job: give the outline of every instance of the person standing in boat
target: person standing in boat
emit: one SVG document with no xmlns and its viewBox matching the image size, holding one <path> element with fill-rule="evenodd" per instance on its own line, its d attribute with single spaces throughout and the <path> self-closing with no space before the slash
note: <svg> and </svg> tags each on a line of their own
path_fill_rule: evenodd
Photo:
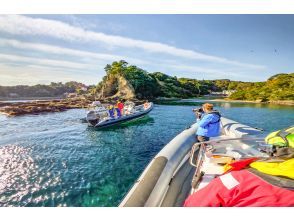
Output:
<svg viewBox="0 0 294 220">
<path fill-rule="evenodd" d="M 202 107 L 202 109 L 197 110 L 196 113 L 199 112 L 200 115 L 201 113 L 201 116 L 197 117 L 197 121 L 198 127 L 196 134 L 196 141 L 198 142 L 202 142 L 209 141 L 210 137 L 214 137 L 219 136 L 220 132 L 220 120 L 221 116 L 219 112 L 215 110 L 213 110 L 213 104 L 207 103 L 205 103 Z"/>
<path fill-rule="evenodd" d="M 119 108 L 119 102 L 120 104 L 119 100 L 115 105 L 116 116 L 119 118 L 120 116 L 121 118 L 121 112 Z"/>
<path fill-rule="evenodd" d="M 120 99 L 117 104 L 118 108 L 120 112 L 120 115 L 123 115 L 124 113 L 123 109 L 124 111 L 124 104 Z"/>
</svg>

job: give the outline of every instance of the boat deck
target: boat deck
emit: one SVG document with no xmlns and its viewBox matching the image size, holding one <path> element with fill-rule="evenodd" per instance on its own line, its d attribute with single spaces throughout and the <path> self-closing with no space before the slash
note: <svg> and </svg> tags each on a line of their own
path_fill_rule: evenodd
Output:
<svg viewBox="0 0 294 220">
<path fill-rule="evenodd" d="M 204 173 L 199 184 L 195 189 L 191 188 L 191 194 L 199 190 L 207 185 L 216 177 L 224 173 L 224 165 L 232 160 L 233 158 L 238 159 L 253 157 L 263 158 L 267 158 L 268 155 L 259 151 L 253 144 L 254 140 L 232 140 L 228 141 L 218 142 L 210 144 L 214 149 L 211 155 L 203 154 L 203 162 L 200 171 Z M 224 135 L 217 138 L 225 140 L 228 137 Z"/>
</svg>

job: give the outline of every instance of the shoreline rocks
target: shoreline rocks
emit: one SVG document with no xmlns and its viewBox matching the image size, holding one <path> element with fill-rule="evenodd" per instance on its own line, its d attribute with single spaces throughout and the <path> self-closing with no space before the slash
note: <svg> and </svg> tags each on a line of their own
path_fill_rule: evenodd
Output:
<svg viewBox="0 0 294 220">
<path fill-rule="evenodd" d="M 90 104 L 91 102 L 92 101 L 82 100 L 68 100 L 64 99 L 66 100 L 56 100 L 24 102 L 12 102 L 6 103 L 4 102 L 0 103 L 0 112 L 3 113 L 8 116 L 17 116 L 31 114 L 36 115 L 36 114 L 52 112 L 60 112 L 75 108 L 83 108 Z"/>
<path fill-rule="evenodd" d="M 235 103 L 233 102 L 240 103 L 249 103 L 266 104 L 271 104 L 282 105 L 293 106 L 294 104 L 294 100 L 273 100 L 269 101 L 255 100 L 256 101 L 248 100 L 235 100 L 226 98 L 224 99 L 215 99 L 212 101 L 221 101 L 230 102 Z"/>
<path fill-rule="evenodd" d="M 10 116 L 33 115 L 37 115 L 43 113 L 58 112 L 62 112 L 70 109 L 85 108 L 95 100 L 93 99 L 87 99 L 76 98 L 72 99 L 68 99 L 50 100 L 43 100 L 24 102 L 0 102 L 0 113 Z M 109 99 L 105 98 L 106 99 L 99 100 L 103 104 L 114 104 L 116 100 Z M 130 100 L 132 101 L 136 104 L 141 104 L 145 101 L 139 100 Z"/>
</svg>

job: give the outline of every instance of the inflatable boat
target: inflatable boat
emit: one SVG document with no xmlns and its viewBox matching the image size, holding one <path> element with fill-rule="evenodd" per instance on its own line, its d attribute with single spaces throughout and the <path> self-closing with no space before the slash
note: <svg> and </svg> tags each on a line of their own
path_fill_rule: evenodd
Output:
<svg viewBox="0 0 294 220">
<path fill-rule="evenodd" d="M 99 110 L 92 110 L 88 111 L 86 118 L 87 121 L 89 125 L 94 127 L 97 128 L 103 128 L 108 127 L 122 123 L 128 121 L 142 117 L 149 113 L 153 108 L 153 102 L 149 102 L 144 104 L 136 106 L 132 103 L 126 104 L 124 110 L 124 114 L 119 117 L 110 117 L 108 110 L 104 108 L 101 108 L 101 106 L 98 106 Z"/>
<path fill-rule="evenodd" d="M 204 145 L 199 143 L 195 144 L 195 133 L 197 129 L 197 124 L 194 124 L 189 128 L 185 130 L 168 143 L 152 160 L 118 206 L 123 207 L 166 207 L 183 206 L 187 198 L 205 187 L 219 176 L 224 173 L 224 164 L 229 162 L 229 160 L 233 158 L 237 160 L 245 158 L 251 158 L 268 159 L 271 146 L 263 142 L 265 135 L 260 130 L 247 126 L 226 118 L 221 118 L 221 137 L 213 138 Z M 206 151 L 207 146 L 213 147 L 212 151 Z M 195 198 L 200 201 L 204 198 Z M 212 194 L 212 192 L 206 194 Z"/>
</svg>

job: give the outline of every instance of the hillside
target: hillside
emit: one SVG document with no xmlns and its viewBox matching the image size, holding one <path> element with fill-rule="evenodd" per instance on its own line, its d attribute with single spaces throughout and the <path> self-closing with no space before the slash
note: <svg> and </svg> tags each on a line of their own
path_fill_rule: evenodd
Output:
<svg viewBox="0 0 294 220">
<path fill-rule="evenodd" d="M 239 82 L 231 81 L 227 79 L 221 80 L 201 80 L 173 77 L 163 73 L 159 72 L 150 73 L 134 65 L 128 65 L 128 63 L 124 61 L 117 62 L 113 62 L 111 65 L 109 64 L 105 67 L 106 75 L 101 82 L 97 85 L 96 90 L 99 98 L 109 97 L 114 98 L 123 96 L 125 98 L 149 99 L 160 97 L 190 98 L 208 94 L 212 91 L 221 91 L 226 90 L 230 87 L 235 88 Z M 122 79 L 126 81 L 125 86 L 118 82 L 122 81 Z M 122 95 L 126 93 L 129 95 Z"/>
<path fill-rule="evenodd" d="M 216 80 L 200 80 L 194 79 L 173 77 L 160 72 L 149 73 L 141 68 L 131 65 L 124 61 L 110 63 L 105 67 L 106 75 L 98 85 L 96 89 L 100 97 L 123 98 L 151 99 L 159 97 L 189 98 L 196 97 L 208 94 L 212 92 L 220 92 L 225 90 L 236 91 L 230 95 L 229 99 L 239 100 L 264 101 L 262 102 L 277 100 L 294 100 L 294 73 L 288 74 L 278 74 L 271 77 L 265 82 L 250 82 L 232 81 L 228 79 Z"/>
<path fill-rule="evenodd" d="M 230 96 L 230 99 L 243 100 L 259 100 L 264 102 L 267 101 L 290 100 L 294 100 L 294 72 L 289 74 L 277 74 L 271 77 L 265 82 L 247 83 L 248 84 L 239 85 L 235 93 Z"/>
<path fill-rule="evenodd" d="M 106 100 L 111 100 L 119 98 L 138 100 L 150 99 L 151 100 L 159 97 L 174 98 L 191 98 L 211 94 L 211 92 L 221 92 L 227 90 L 236 92 L 230 95 L 229 99 L 234 100 L 243 100 L 269 102 L 270 101 L 289 101 L 293 102 L 294 98 L 294 73 L 288 74 L 277 74 L 271 77 L 266 82 L 250 82 L 232 81 L 228 79 L 214 80 L 201 80 L 185 78 L 179 78 L 159 72 L 150 73 L 134 65 L 130 65 L 126 62 L 122 60 L 105 66 L 106 74 L 100 82 L 95 86 L 88 86 L 74 81 L 65 83 L 52 83 L 49 85 L 42 85 L 28 86 L 24 85 L 14 86 L 0 86 L 0 98 L 35 97 L 60 97 L 67 93 L 86 94 L 88 98 L 97 98 Z M 87 91 L 83 90 L 87 87 Z"/>
<path fill-rule="evenodd" d="M 80 94 L 84 93 L 83 88 L 87 88 L 87 86 L 81 83 L 73 81 L 62 84 L 61 82 L 57 83 L 52 82 L 51 84 L 47 85 L 42 85 L 40 84 L 32 86 L 25 85 L 9 86 L 0 86 L 0 98 L 15 98 L 24 97 L 22 98 L 29 97 L 58 97 L 62 96 L 66 93 L 76 93 Z"/>
</svg>

